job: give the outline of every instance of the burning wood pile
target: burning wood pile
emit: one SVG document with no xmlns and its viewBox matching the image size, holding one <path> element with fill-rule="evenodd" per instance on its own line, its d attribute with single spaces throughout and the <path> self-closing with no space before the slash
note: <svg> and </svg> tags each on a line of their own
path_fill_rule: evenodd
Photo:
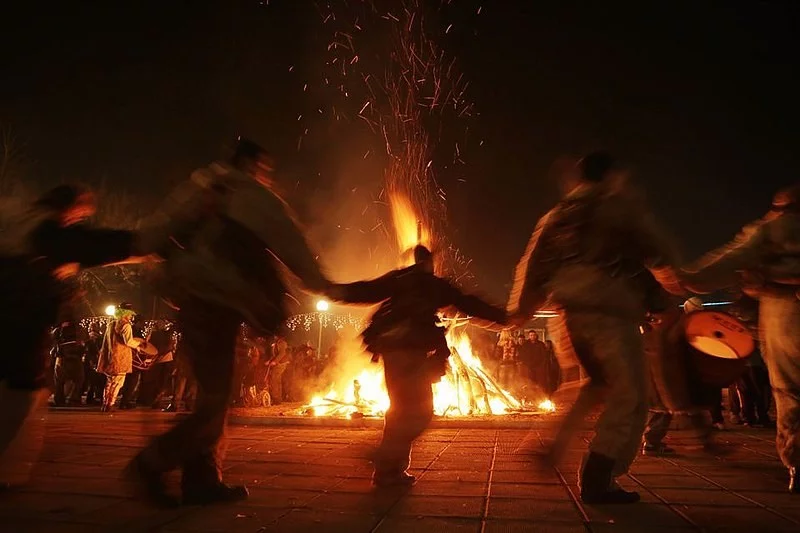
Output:
<svg viewBox="0 0 800 533">
<path fill-rule="evenodd" d="M 502 388 L 483 367 L 479 358 L 474 355 L 469 338 L 465 333 L 451 331 L 447 336 L 451 354 L 446 375 L 438 382 L 433 385 L 435 415 L 445 417 L 458 417 L 519 414 L 524 413 L 546 413 L 555 411 L 555 406 L 548 398 L 537 405 L 527 405 Z M 374 364 L 355 373 L 352 378 L 340 381 L 346 385 L 340 388 L 332 387 L 326 394 L 313 397 L 310 403 L 300 409 L 301 414 L 308 416 L 345 417 L 353 418 L 374 417 L 383 417 L 389 407 L 389 399 L 384 382 L 382 365 Z"/>
</svg>

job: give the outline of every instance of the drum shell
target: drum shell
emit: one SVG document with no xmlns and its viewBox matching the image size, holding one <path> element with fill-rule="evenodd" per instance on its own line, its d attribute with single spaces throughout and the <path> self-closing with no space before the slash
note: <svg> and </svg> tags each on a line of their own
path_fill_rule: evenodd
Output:
<svg viewBox="0 0 800 533">
<path fill-rule="evenodd" d="M 674 313 L 666 316 L 661 324 L 645 334 L 645 348 L 652 379 L 653 405 L 674 412 L 688 411 L 701 407 L 706 407 L 714 402 L 714 391 L 726 387 L 738 379 L 745 371 L 749 357 L 734 359 L 722 359 L 704 354 L 691 346 L 687 339 L 686 332 L 687 315 Z"/>
<path fill-rule="evenodd" d="M 690 380 L 695 383 L 714 388 L 723 388 L 730 385 L 742 376 L 746 369 L 755 345 L 752 336 L 744 324 L 737 319 L 727 314 L 714 311 L 699 311 L 688 316 L 685 322 L 684 341 L 687 348 Z M 731 352 L 737 354 L 735 358 L 717 357 L 707 354 L 691 345 L 690 338 L 699 338 L 715 339 L 729 348 Z"/>
<path fill-rule="evenodd" d="M 750 356 L 736 359 L 724 359 L 707 355 L 692 347 L 687 342 L 688 362 L 690 371 L 689 378 L 691 383 L 708 387 L 721 388 L 727 387 L 740 378 L 746 370 Z"/>
</svg>

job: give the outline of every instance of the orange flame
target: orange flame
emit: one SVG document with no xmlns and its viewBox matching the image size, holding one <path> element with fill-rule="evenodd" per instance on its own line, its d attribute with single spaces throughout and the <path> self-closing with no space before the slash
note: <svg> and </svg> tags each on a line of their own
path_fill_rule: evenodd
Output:
<svg viewBox="0 0 800 533">
<path fill-rule="evenodd" d="M 453 354 L 448 362 L 447 372 L 439 381 L 433 384 L 434 413 L 439 416 L 456 417 L 460 416 L 504 414 L 522 409 L 522 404 L 507 391 L 503 390 L 483 369 L 480 359 L 474 354 L 468 336 L 464 333 L 451 332 L 446 335 Z M 314 416 L 350 416 L 357 412 L 367 416 L 383 416 L 391 405 L 384 381 L 382 365 L 370 365 L 343 382 L 350 384 L 341 390 L 331 388 L 326 395 L 315 395 L 303 411 Z M 541 410 L 550 411 L 541 406 Z"/>
<path fill-rule="evenodd" d="M 409 199 L 403 193 L 393 192 L 389 195 L 392 218 L 399 251 L 403 259 L 401 266 L 407 266 L 413 263 L 407 253 L 420 244 L 431 249 L 431 239 L 430 230 L 416 213 Z"/>
<path fill-rule="evenodd" d="M 451 328 L 446 335 L 451 352 L 446 373 L 438 382 L 433 384 L 434 414 L 441 416 L 497 415 L 522 410 L 522 404 L 507 391 L 503 390 L 484 368 L 478 356 L 474 354 L 470 340 L 466 334 Z M 342 379 L 337 380 L 339 387 L 331 387 L 327 394 L 316 394 L 309 404 L 302 409 L 304 413 L 316 416 L 351 416 L 357 413 L 367 416 L 383 416 L 390 405 L 384 379 L 382 364 L 371 364 L 367 367 L 351 371 Z M 408 198 L 401 193 L 390 193 L 391 211 L 398 247 L 404 260 L 402 266 L 408 266 L 408 252 L 419 244 L 431 247 L 431 232 L 418 216 Z M 547 400 L 539 405 L 539 410 L 549 412 L 556 410 L 551 401 Z"/>
</svg>

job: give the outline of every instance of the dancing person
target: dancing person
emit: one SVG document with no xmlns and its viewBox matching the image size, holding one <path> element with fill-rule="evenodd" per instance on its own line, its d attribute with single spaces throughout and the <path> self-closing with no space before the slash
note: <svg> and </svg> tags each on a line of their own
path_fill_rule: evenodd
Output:
<svg viewBox="0 0 800 533">
<path fill-rule="evenodd" d="M 287 289 L 278 271 L 282 263 L 309 291 L 324 293 L 330 285 L 285 203 L 270 189 L 274 184 L 274 164 L 270 155 L 255 143 L 241 139 L 230 161 L 218 162 L 193 173 L 190 180 L 179 186 L 152 222 L 162 228 L 164 220 L 182 219 L 199 211 L 205 212 L 190 235 L 163 235 L 152 242 L 165 260 L 160 269 L 162 295 L 178 309 L 177 323 L 181 332 L 181 350 L 189 363 L 198 388 L 194 411 L 169 431 L 153 440 L 128 466 L 126 475 L 143 497 L 158 505 L 174 505 L 179 502 L 166 491 L 164 480 L 167 472 L 182 469 L 181 487 L 183 504 L 205 504 L 243 500 L 249 495 L 245 486 L 228 486 L 222 480 L 223 440 L 232 386 L 236 341 L 242 322 L 247 322 L 256 334 L 272 337 L 288 318 L 283 299 Z"/>
<path fill-rule="evenodd" d="M 560 203 L 540 220 L 518 267 L 508 306 L 509 314 L 530 317 L 549 301 L 560 311 L 554 330 L 559 359 L 573 352 L 590 378 L 562 424 L 551 453 L 550 460 L 558 460 L 559 448 L 565 448 L 579 423 L 604 396 L 604 410 L 599 419 L 579 476 L 582 500 L 587 503 L 632 503 L 639 500 L 639 493 L 624 491 L 614 480 L 628 471 L 639 450 L 648 412 L 647 384 L 648 380 L 640 331 L 650 296 L 637 275 L 648 269 L 672 292 L 682 292 L 670 273 L 677 260 L 671 244 L 638 197 L 626 183 L 624 169 L 607 153 L 592 153 L 574 165 L 562 166 L 560 176 L 565 195 Z"/>
<path fill-rule="evenodd" d="M 60 308 L 71 297 L 70 282 L 80 269 L 122 261 L 139 254 L 136 236 L 132 232 L 88 227 L 81 223 L 94 214 L 96 208 L 94 196 L 88 189 L 73 185 L 60 185 L 43 194 L 8 228 L 3 231 L 0 247 L 0 304 L 4 318 L 0 323 L 0 337 L 8 342 L 0 359 L 0 449 L 0 457 L 20 433 L 29 414 L 47 397 L 45 372 L 48 335 L 51 325 L 56 323 Z"/>
<path fill-rule="evenodd" d="M 776 447 L 781 460 L 789 472 L 789 492 L 800 494 L 800 365 L 800 183 L 776 193 L 771 209 L 765 217 L 746 227 L 734 241 L 710 253 L 681 273 L 686 287 L 695 292 L 710 292 L 729 287 L 742 286 L 746 293 L 759 298 L 759 321 L 764 360 L 767 366 L 777 412 L 777 426 Z"/>
<path fill-rule="evenodd" d="M 407 472 L 413 443 L 427 428 L 433 416 L 433 402 L 432 385 L 445 374 L 450 353 L 443 328 L 439 327 L 437 313 L 442 309 L 453 307 L 469 315 L 499 324 L 504 324 L 508 321 L 504 311 L 485 302 L 475 296 L 465 295 L 446 280 L 435 275 L 433 255 L 426 247 L 419 245 L 414 248 L 414 265 L 390 272 L 377 279 L 335 286 L 331 294 L 334 299 L 344 302 L 358 304 L 381 303 L 363 334 L 363 339 L 369 351 L 383 360 L 385 381 L 391 405 L 386 413 L 382 440 L 375 455 L 373 482 L 378 487 L 412 484 L 416 478 Z"/>
</svg>

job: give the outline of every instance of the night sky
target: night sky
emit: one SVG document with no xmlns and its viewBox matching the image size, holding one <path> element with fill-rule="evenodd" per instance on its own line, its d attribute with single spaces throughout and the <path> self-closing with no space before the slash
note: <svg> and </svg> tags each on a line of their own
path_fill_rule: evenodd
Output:
<svg viewBox="0 0 800 533">
<path fill-rule="evenodd" d="M 472 261 L 470 268 L 482 290 L 501 302 L 506 296 L 513 269 L 538 218 L 556 201 L 557 194 L 545 171 L 558 156 L 606 147 L 631 164 L 661 221 L 675 234 L 689 259 L 731 238 L 742 224 L 763 214 L 775 189 L 797 179 L 800 107 L 797 59 L 797 2 L 732 2 L 725 8 L 706 7 L 712 2 L 559 2 L 454 0 L 432 15 L 434 38 L 463 72 L 475 113 L 442 133 L 448 142 L 461 136 L 461 165 L 451 165 L 448 145 L 437 151 L 437 176 L 448 199 L 450 239 Z M 66 180 L 109 184 L 135 195 L 142 206 L 156 206 L 159 198 L 193 169 L 217 158 L 239 133 L 251 137 L 275 152 L 281 164 L 283 190 L 309 228 L 338 281 L 377 273 L 380 266 L 361 257 L 360 207 L 381 181 L 381 159 L 362 156 L 380 145 L 358 119 L 335 121 L 333 98 L 314 83 L 321 78 L 331 32 L 312 0 L 121 1 L 7 2 L 4 8 L 0 122 L 25 142 L 27 180 L 41 185 Z M 352 105 L 358 111 L 358 89 L 353 87 Z"/>
</svg>

